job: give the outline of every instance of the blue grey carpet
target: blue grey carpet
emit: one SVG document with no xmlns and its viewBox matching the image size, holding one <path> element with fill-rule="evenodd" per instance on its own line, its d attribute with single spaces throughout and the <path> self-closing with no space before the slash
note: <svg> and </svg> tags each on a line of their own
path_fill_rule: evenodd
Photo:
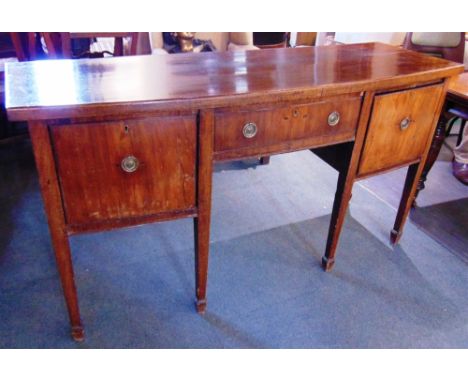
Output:
<svg viewBox="0 0 468 382">
<path fill-rule="evenodd" d="M 271 165 L 256 168 L 234 164 L 220 168 L 215 175 L 213 222 L 208 292 L 208 307 L 205 316 L 198 315 L 193 306 L 194 287 L 193 226 L 189 219 L 73 237 L 71 242 L 82 317 L 86 332 L 86 342 L 77 345 L 70 339 L 67 315 L 56 269 L 32 160 L 27 145 L 18 149 L 21 154 L 0 156 L 2 176 L 0 213 L 0 348 L 461 348 L 468 347 L 468 274 L 466 264 L 412 227 L 408 227 L 407 243 L 392 249 L 352 216 L 347 217 L 338 251 L 337 263 L 331 273 L 324 273 L 320 267 L 328 227 L 330 194 L 337 175 L 309 153 L 299 153 L 273 158 Z M 369 195 L 365 202 L 378 214 L 386 209 Z M 405 247 L 412 248 L 412 241 L 425 250 L 408 252 Z M 356 217 L 361 215 L 360 197 L 357 191 Z M 14 171 L 8 171 L 10 161 L 14 161 Z"/>
</svg>

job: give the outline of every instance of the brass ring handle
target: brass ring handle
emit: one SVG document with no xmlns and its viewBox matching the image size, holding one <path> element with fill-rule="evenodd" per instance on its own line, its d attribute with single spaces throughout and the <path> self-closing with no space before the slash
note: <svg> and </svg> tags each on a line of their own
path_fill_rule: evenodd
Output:
<svg viewBox="0 0 468 382">
<path fill-rule="evenodd" d="M 409 127 L 411 120 L 409 117 L 407 117 L 403 119 L 400 123 L 400 129 L 403 131 L 407 129 Z"/>
<path fill-rule="evenodd" d="M 333 112 L 329 114 L 328 119 L 328 125 L 330 126 L 334 126 L 338 124 L 340 120 L 340 116 L 339 112 L 335 111 L 333 111 Z"/>
<path fill-rule="evenodd" d="M 138 169 L 139 165 L 139 160 L 135 157 L 131 155 L 126 157 L 121 161 L 121 166 L 122 170 L 128 173 L 130 173 L 134 172 Z"/>
<path fill-rule="evenodd" d="M 255 137 L 257 133 L 258 129 L 256 124 L 252 122 L 248 122 L 250 123 L 245 124 L 242 131 L 244 137 L 249 139 Z"/>
</svg>

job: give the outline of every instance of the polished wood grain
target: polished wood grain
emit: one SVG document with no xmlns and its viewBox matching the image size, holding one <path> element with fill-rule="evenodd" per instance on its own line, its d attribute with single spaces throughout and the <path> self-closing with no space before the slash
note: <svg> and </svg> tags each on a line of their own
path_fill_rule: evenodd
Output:
<svg viewBox="0 0 468 382">
<path fill-rule="evenodd" d="M 279 107 L 274 105 L 268 110 L 251 109 L 235 111 L 217 110 L 215 116 L 215 153 L 245 148 L 262 148 L 259 150 L 274 150 L 275 144 L 315 137 L 329 137 L 331 141 L 342 140 L 350 140 L 354 139 L 359 113 L 361 99 L 359 95 L 354 97 L 344 97 L 318 101 L 313 103 Z M 254 137 L 246 138 L 243 133 L 243 127 L 249 123 L 254 123 L 257 127 L 257 133 Z M 340 119 L 337 125 L 331 127 L 328 123 L 328 116 L 334 112 L 339 112 Z M 242 156 L 242 150 L 238 150 L 239 156 Z M 237 153 L 230 153 L 231 157 Z"/>
<path fill-rule="evenodd" d="M 433 128 L 432 121 L 434 117 L 433 113 L 427 111 L 434 110 L 442 93 L 442 85 L 437 85 L 410 90 L 379 95 L 375 97 L 372 116 L 369 126 L 366 140 L 359 167 L 359 176 L 364 176 L 368 174 L 390 169 L 399 165 L 413 162 L 420 159 L 425 149 L 429 131 Z M 408 126 L 403 131 L 401 124 L 403 120 L 408 120 Z"/>
<path fill-rule="evenodd" d="M 194 217 L 196 301 L 197 312 L 206 310 L 207 292 L 213 162 L 261 156 L 321 147 L 322 158 L 333 160 L 339 174 L 323 265 L 327 271 L 332 268 L 354 182 L 361 176 L 377 174 L 395 167 L 411 164 L 394 229 L 399 238 L 414 193 L 446 89 L 439 87 L 447 78 L 462 71 L 461 65 L 382 44 L 358 44 L 312 48 L 119 58 L 74 61 L 68 60 L 16 64 L 6 67 L 6 93 L 8 113 L 12 119 L 29 119 L 38 168 L 53 242 L 75 339 L 83 339 L 67 235 L 185 217 Z M 122 173 L 119 168 L 122 158 L 131 154 L 140 159 L 141 167 L 133 173 Z M 411 114 L 414 132 L 387 130 L 398 122 L 402 111 Z M 259 129 L 255 137 L 247 139 L 242 135 L 243 124 L 255 121 Z M 331 111 L 340 112 L 340 122 L 333 127 L 327 122 Z"/>
<path fill-rule="evenodd" d="M 196 54 L 120 57 L 113 59 L 62 60 L 6 64 L 6 103 L 9 117 L 14 120 L 66 118 L 93 116 L 107 114 L 112 115 L 170 109 L 220 107 L 266 102 L 291 101 L 329 95 L 388 88 L 398 86 L 402 87 L 435 80 L 460 73 L 462 65 L 379 43 L 315 47 L 296 49 L 291 48 Z"/>
<path fill-rule="evenodd" d="M 67 224 L 77 224 L 119 218 L 148 215 L 173 210 L 185 210 L 195 207 L 196 115 L 190 115 L 183 117 L 159 117 L 111 122 L 52 126 L 51 131 L 63 195 Z M 129 173 L 122 170 L 121 163 L 127 156 L 133 156 L 138 159 L 139 165 L 136 171 Z"/>
<path fill-rule="evenodd" d="M 463 73 L 458 76 L 454 77 L 453 78 L 450 82 L 448 90 L 448 94 L 451 96 L 459 97 L 463 99 L 468 100 L 468 72 Z"/>
</svg>

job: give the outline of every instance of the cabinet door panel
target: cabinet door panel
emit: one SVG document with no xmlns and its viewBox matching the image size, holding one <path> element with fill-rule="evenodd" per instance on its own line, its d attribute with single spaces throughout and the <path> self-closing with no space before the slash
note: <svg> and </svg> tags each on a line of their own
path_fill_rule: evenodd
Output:
<svg viewBox="0 0 468 382">
<path fill-rule="evenodd" d="M 195 206 L 196 121 L 194 116 L 160 117 L 114 122 L 91 123 L 53 126 L 51 131 L 65 208 L 67 222 L 77 224 L 95 221 L 147 215 L 166 211 L 187 209 Z"/>
<path fill-rule="evenodd" d="M 432 134 L 436 109 L 439 99 L 442 94 L 442 85 L 437 85 L 381 95 L 376 96 L 359 167 L 359 175 L 362 176 L 373 173 L 386 170 L 419 160 Z"/>
</svg>

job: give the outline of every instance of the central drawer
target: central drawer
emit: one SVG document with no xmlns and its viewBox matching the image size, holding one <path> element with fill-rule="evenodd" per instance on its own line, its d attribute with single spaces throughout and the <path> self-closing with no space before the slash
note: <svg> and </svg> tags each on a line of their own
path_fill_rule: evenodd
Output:
<svg viewBox="0 0 468 382">
<path fill-rule="evenodd" d="M 354 138 L 360 111 L 361 99 L 359 95 L 322 100 L 315 102 L 267 108 L 261 108 L 242 110 L 216 110 L 215 115 L 215 152 L 221 152 L 257 148 L 266 150 L 275 145 L 314 138 L 319 138 L 324 143 L 342 142 Z"/>
<path fill-rule="evenodd" d="M 186 116 L 144 118 L 134 120 L 76 124 L 51 126 L 50 130 L 56 159 L 67 223 L 76 224 L 128 217 L 143 216 L 163 212 L 193 208 L 195 204 L 196 123 L 195 114 Z"/>
</svg>

